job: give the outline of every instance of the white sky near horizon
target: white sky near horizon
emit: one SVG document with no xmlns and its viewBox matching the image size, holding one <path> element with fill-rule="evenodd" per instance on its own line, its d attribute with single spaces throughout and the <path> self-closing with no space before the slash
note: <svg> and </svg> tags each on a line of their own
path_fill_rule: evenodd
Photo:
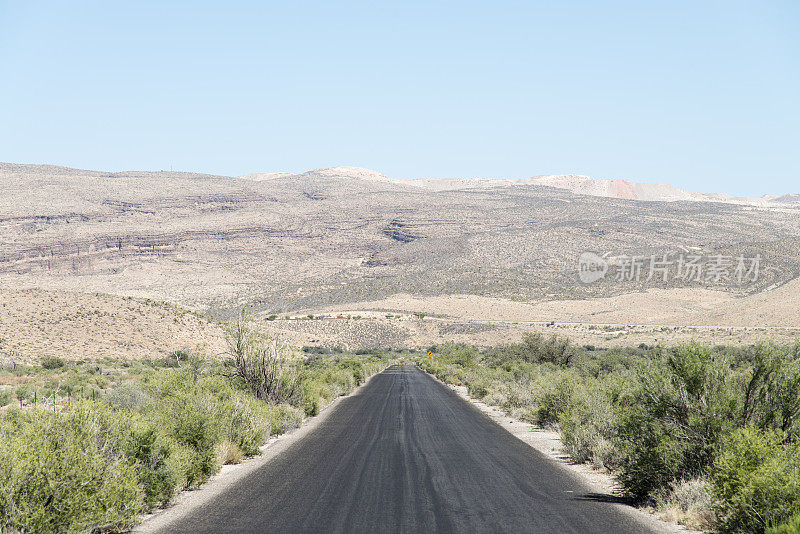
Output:
<svg viewBox="0 0 800 534">
<path fill-rule="evenodd" d="M 276 171 L 296 172 L 338 165 L 366 166 L 394 178 L 488 177 L 521 178 L 539 174 L 571 173 L 670 184 L 689 190 L 753 196 L 800 191 L 800 3 L 786 0 L 636 2 L 632 1 L 494 2 L 154 2 L 0 1 L 0 161 L 54 164 L 109 171 L 174 169 L 228 175 Z"/>
</svg>

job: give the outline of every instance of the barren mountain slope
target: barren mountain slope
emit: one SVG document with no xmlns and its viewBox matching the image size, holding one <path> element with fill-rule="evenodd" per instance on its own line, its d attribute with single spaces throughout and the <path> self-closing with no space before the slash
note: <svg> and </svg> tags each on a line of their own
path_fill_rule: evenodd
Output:
<svg viewBox="0 0 800 534">
<path fill-rule="evenodd" d="M 471 295 L 526 301 L 607 297 L 644 289 L 682 287 L 673 282 L 604 282 L 583 286 L 577 279 L 577 257 L 583 252 L 642 255 L 682 252 L 763 255 L 763 269 L 757 284 L 742 287 L 700 283 L 689 286 L 745 294 L 785 283 L 800 273 L 800 217 L 790 201 L 783 210 L 706 202 L 644 202 L 587 196 L 522 181 L 475 182 L 473 187 L 432 188 L 390 179 L 372 171 L 349 168 L 322 169 L 296 175 L 277 173 L 264 179 L 236 178 L 186 173 L 108 173 L 52 167 L 0 164 L 0 285 L 9 288 L 34 287 L 91 291 L 164 299 L 200 310 L 231 310 L 243 303 L 264 311 L 286 311 L 379 300 L 401 292 L 418 296 Z"/>
<path fill-rule="evenodd" d="M 580 194 L 621 199 L 648 201 L 670 202 L 679 201 L 715 202 L 764 207 L 775 207 L 787 202 L 797 202 L 792 195 L 777 197 L 766 195 L 760 198 L 738 197 L 724 194 L 702 193 L 686 191 L 669 184 L 639 183 L 626 180 L 593 179 L 587 176 L 577 175 L 544 175 L 517 182 L 554 187 Z"/>
</svg>

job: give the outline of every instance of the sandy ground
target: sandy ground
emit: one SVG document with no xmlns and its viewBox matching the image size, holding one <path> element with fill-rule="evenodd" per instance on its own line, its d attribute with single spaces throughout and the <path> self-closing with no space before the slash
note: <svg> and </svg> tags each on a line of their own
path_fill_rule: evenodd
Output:
<svg viewBox="0 0 800 534">
<path fill-rule="evenodd" d="M 575 300 L 543 300 L 531 302 L 521 302 L 492 297 L 469 295 L 418 296 L 407 294 L 397 294 L 383 300 L 362 302 L 347 306 L 335 306 L 324 309 L 331 314 L 349 310 L 400 310 L 408 312 L 420 312 L 465 321 L 503 321 L 507 322 L 530 321 L 576 323 L 693 326 L 800 328 L 800 279 L 796 279 L 780 287 L 744 297 L 738 297 L 728 292 L 705 289 L 684 288 L 672 289 L 651 289 L 641 292 L 628 293 L 612 297 Z"/>
</svg>

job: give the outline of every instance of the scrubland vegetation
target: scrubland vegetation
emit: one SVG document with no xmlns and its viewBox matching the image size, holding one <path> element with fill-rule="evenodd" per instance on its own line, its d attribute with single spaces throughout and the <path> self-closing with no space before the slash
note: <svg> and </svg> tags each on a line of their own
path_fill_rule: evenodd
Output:
<svg viewBox="0 0 800 534">
<path fill-rule="evenodd" d="M 125 531 L 149 510 L 168 504 L 178 491 L 197 486 L 225 464 L 239 462 L 243 457 L 255 455 L 268 438 L 298 426 L 306 415 L 313 415 L 338 396 L 346 393 L 389 364 L 387 355 L 297 355 L 287 348 L 276 350 L 277 340 L 263 338 L 244 321 L 230 331 L 231 357 L 219 360 L 179 352 L 164 360 L 139 362 L 119 361 L 80 362 L 51 357 L 34 366 L 17 366 L 2 373 L 5 385 L 0 394 L 0 404 L 6 405 L 0 421 L 0 532 L 72 533 Z"/>
<path fill-rule="evenodd" d="M 758 533 L 800 533 L 800 345 L 789 347 L 765 345 L 744 348 L 714 347 L 690 344 L 669 348 L 640 346 L 634 349 L 598 350 L 594 347 L 574 347 L 565 339 L 530 334 L 520 343 L 481 351 L 469 346 L 449 344 L 436 347 L 433 359 L 421 358 L 420 365 L 443 381 L 466 386 L 471 396 L 502 408 L 514 416 L 542 426 L 558 429 L 567 452 L 575 462 L 586 463 L 613 472 L 626 496 L 635 502 L 655 507 L 661 514 L 690 526 L 711 531 Z"/>
</svg>

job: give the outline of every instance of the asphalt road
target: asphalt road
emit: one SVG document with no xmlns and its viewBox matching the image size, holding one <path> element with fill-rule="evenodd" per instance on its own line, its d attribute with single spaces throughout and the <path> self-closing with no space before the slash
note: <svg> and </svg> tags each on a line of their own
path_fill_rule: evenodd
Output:
<svg viewBox="0 0 800 534">
<path fill-rule="evenodd" d="M 648 526 L 604 497 L 592 494 L 574 475 L 513 436 L 459 396 L 414 366 L 395 366 L 374 377 L 359 393 L 342 401 L 317 429 L 269 462 L 177 523 L 163 530 L 172 533 L 412 533 L 642 533 Z"/>
</svg>

